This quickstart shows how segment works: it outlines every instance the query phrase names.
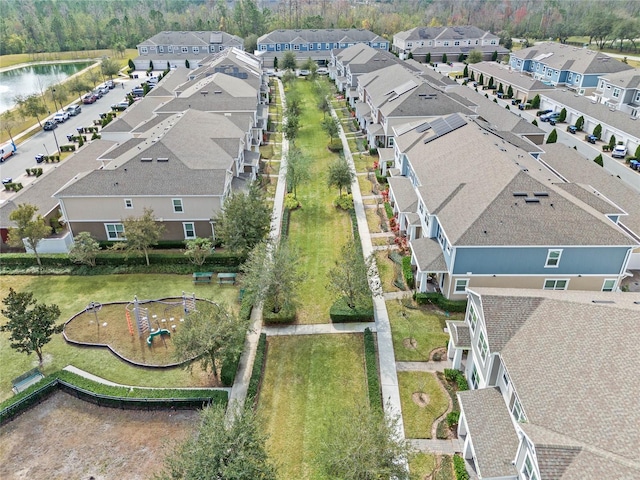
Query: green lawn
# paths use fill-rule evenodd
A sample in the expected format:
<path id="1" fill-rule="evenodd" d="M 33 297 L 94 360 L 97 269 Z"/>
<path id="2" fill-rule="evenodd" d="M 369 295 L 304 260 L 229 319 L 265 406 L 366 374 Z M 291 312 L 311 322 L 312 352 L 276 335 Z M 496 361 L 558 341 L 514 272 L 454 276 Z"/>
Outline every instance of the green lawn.
<path id="1" fill-rule="evenodd" d="M 268 451 L 279 467 L 279 478 L 286 480 L 320 479 L 325 478 L 315 469 L 314 455 L 327 432 L 328 419 L 348 406 L 357 403 L 367 402 L 366 379 L 364 368 L 363 335 L 333 335 L 268 337 L 267 361 L 259 399 L 258 410 L 265 420 L 266 430 L 270 437 L 267 444 Z"/>
<path id="2" fill-rule="evenodd" d="M 431 438 L 431 430 L 433 422 L 447 410 L 448 404 L 448 396 L 440 385 L 435 375 L 429 372 L 398 372 L 398 378 L 404 428 L 406 438 Z M 414 394 L 424 392 L 428 397 L 424 405 L 419 405 L 414 398 Z"/>
<path id="3" fill-rule="evenodd" d="M 335 298 L 326 288 L 328 281 L 328 272 L 334 265 L 342 245 L 351 237 L 350 219 L 347 213 L 334 207 L 332 202 L 338 195 L 337 190 L 327 188 L 327 168 L 338 156 L 327 149 L 329 138 L 319 126 L 322 119 L 322 113 L 317 107 L 311 81 L 298 80 L 295 84 L 303 101 L 302 113 L 300 120 L 301 129 L 295 143 L 311 160 L 311 179 L 297 189 L 302 208 L 292 212 L 290 219 L 289 238 L 291 243 L 300 252 L 300 266 L 303 276 L 299 292 L 300 307 L 298 311 L 298 322 L 303 323 L 325 323 L 329 321 L 329 310 Z"/>
<path id="4" fill-rule="evenodd" d="M 194 286 L 189 275 L 139 275 L 75 276 L 3 276 L 0 285 L 0 298 L 5 298 L 11 285 L 17 291 L 27 290 L 34 293 L 34 298 L 40 303 L 57 304 L 61 310 L 60 323 L 63 323 L 76 313 L 84 309 L 89 302 L 94 301 L 102 303 L 133 300 L 135 294 L 140 299 L 151 299 L 181 295 L 183 290 L 188 293 L 195 292 L 198 297 L 213 299 L 237 309 L 237 289 L 231 286 L 205 285 Z M 163 370 L 151 370 L 135 368 L 122 361 L 105 349 L 75 347 L 66 343 L 61 335 L 57 335 L 44 347 L 45 361 L 44 373 L 48 374 L 70 364 L 94 374 L 118 383 L 145 386 L 208 386 L 209 378 L 199 369 L 194 367 L 193 374 L 179 368 Z M 37 356 L 19 353 L 9 347 L 8 333 L 0 333 L 0 364 L 4 367 L 0 379 L 0 402 L 11 395 L 11 380 L 37 365 Z M 0 317 L 2 324 L 7 320 Z"/>
<path id="5" fill-rule="evenodd" d="M 435 313 L 425 307 L 413 309 L 403 308 L 400 302 L 396 300 L 386 301 L 391 325 L 396 361 L 427 361 L 432 350 L 436 348 L 445 346 L 449 335 L 443 332 L 446 317 Z M 417 340 L 416 349 L 407 348 L 403 341 L 410 338 Z"/>
<path id="6" fill-rule="evenodd" d="M 452 460 L 450 456 L 444 455 L 439 455 L 423 453 L 419 453 L 410 463 L 410 470 L 411 474 L 416 476 L 416 478 L 421 480 L 427 478 L 431 480 L 453 480 L 455 477 L 452 468 Z"/>

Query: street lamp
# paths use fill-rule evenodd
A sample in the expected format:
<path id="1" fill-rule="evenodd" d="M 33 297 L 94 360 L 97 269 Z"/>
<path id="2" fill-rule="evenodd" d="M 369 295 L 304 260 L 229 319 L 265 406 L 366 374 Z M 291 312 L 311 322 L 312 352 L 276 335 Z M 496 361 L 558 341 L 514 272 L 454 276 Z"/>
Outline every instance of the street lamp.
<path id="1" fill-rule="evenodd" d="M 61 153 L 57 138 L 55 131 L 55 130 L 56 129 L 52 130 L 52 131 L 54 138 L 58 153 L 58 155 L 61 155 Z"/>

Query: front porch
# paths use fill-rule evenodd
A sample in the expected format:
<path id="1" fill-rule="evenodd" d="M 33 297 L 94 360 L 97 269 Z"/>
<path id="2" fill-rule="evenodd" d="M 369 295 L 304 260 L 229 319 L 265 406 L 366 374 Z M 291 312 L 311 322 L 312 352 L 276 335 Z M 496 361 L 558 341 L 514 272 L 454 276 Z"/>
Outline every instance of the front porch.
<path id="1" fill-rule="evenodd" d="M 452 361 L 452 368 L 460 371 L 464 371 L 466 363 L 465 361 L 468 353 L 471 347 L 471 337 L 468 325 L 463 321 L 447 321 L 446 323 L 449 334 L 449 340 L 447 350 L 447 358 Z"/>

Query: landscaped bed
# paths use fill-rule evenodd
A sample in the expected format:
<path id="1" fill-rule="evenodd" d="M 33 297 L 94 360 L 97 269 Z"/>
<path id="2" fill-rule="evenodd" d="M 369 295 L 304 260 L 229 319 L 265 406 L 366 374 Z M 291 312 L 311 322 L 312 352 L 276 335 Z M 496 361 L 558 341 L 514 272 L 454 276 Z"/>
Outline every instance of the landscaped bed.
<path id="1" fill-rule="evenodd" d="M 432 427 L 435 420 L 445 413 L 448 407 L 448 396 L 444 391 L 435 375 L 430 372 L 398 372 L 398 378 L 405 434 L 406 438 L 432 438 Z"/>
<path id="2" fill-rule="evenodd" d="M 279 478 L 300 480 L 322 478 L 314 465 L 315 453 L 327 433 L 328 419 L 349 406 L 368 403 L 365 377 L 363 336 L 359 334 L 349 335 L 269 336 L 266 367 L 259 398 L 258 411 L 265 420 L 266 430 L 269 435 L 267 447 L 270 454 L 279 465 Z"/>

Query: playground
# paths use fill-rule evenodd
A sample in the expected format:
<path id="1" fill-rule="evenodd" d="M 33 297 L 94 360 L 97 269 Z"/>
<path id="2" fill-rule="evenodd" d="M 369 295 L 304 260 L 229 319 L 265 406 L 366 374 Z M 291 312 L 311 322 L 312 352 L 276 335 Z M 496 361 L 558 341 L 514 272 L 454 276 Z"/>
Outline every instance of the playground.
<path id="1" fill-rule="evenodd" d="M 119 302 L 102 304 L 98 302 L 90 302 L 83 311 L 79 312 L 65 323 L 64 336 L 68 343 L 84 346 L 108 347 L 113 353 L 130 363 L 148 367 L 168 367 L 177 365 L 172 337 L 180 332 L 181 327 L 190 312 L 197 310 L 198 305 L 206 300 L 196 299 L 195 294 L 186 294 L 181 296 L 154 300 L 140 300 L 135 297 L 129 302 Z"/>

